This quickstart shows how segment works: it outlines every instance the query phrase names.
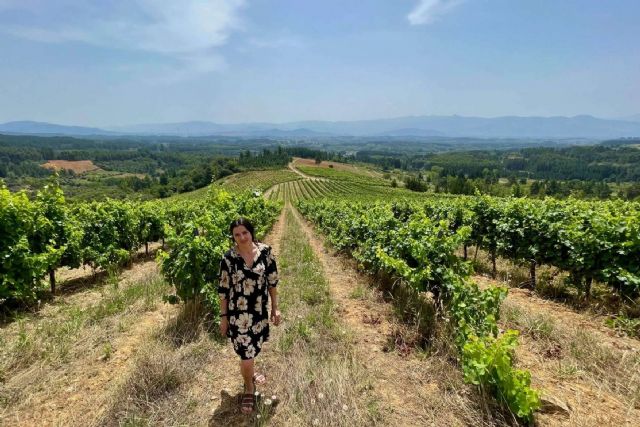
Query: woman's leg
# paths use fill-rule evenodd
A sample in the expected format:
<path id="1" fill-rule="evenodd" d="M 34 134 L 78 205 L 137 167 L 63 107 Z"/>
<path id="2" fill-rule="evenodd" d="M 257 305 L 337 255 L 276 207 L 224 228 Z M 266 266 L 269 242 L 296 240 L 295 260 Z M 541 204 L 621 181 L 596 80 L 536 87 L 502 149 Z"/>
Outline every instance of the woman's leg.
<path id="1" fill-rule="evenodd" d="M 253 378 L 254 372 L 254 359 L 249 359 L 247 360 L 241 360 L 240 364 L 241 372 L 244 381 L 245 389 L 245 393 L 250 394 L 254 394 L 255 390 Z"/>

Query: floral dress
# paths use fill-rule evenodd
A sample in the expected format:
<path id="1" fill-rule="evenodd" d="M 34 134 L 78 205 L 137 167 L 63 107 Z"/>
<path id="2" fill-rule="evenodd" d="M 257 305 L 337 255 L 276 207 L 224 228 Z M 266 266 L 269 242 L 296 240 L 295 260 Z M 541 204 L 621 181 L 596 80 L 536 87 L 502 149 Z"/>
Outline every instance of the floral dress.
<path id="1" fill-rule="evenodd" d="M 219 296 L 228 300 L 229 328 L 227 333 L 231 340 L 237 354 L 244 360 L 253 358 L 258 355 L 264 342 L 269 339 L 268 294 L 268 289 L 277 286 L 278 278 L 276 263 L 271 247 L 265 244 L 257 243 L 258 251 L 250 268 L 234 247 L 225 253 L 220 265 L 220 279 L 218 289 Z"/>

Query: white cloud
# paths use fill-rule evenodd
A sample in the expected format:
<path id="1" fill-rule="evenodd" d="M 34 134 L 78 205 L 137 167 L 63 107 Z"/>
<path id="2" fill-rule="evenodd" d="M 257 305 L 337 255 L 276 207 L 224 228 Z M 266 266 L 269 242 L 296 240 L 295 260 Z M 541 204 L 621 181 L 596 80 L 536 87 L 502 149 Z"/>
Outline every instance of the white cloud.
<path id="1" fill-rule="evenodd" d="M 411 25 L 419 25 L 430 24 L 439 17 L 450 11 L 465 0 L 420 0 L 416 7 L 411 11 L 407 17 L 408 20 Z"/>
<path id="2" fill-rule="evenodd" d="M 224 61 L 215 49 L 225 44 L 233 31 L 242 28 L 239 14 L 246 0 L 117 0 L 113 2 L 73 0 L 58 0 L 55 6 L 45 1 L 31 0 L 24 3 L 0 0 L 0 10 L 17 10 L 32 18 L 21 24 L 8 24 L 0 22 L 0 30 L 18 37 L 45 43 L 81 42 L 97 46 L 123 50 L 147 52 L 167 57 L 196 72 L 208 72 L 219 68 Z"/>

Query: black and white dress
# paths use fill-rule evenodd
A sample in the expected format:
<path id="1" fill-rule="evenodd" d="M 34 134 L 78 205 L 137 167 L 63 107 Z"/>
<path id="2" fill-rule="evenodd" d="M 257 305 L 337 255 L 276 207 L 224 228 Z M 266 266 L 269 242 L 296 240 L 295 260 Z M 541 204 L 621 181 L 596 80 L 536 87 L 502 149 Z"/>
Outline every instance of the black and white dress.
<path id="1" fill-rule="evenodd" d="M 228 335 L 231 339 L 235 351 L 243 360 L 251 359 L 257 356 L 261 350 L 263 343 L 269 339 L 268 289 L 277 286 L 279 279 L 275 260 L 270 246 L 257 242 L 258 251 L 251 266 L 247 265 L 242 256 L 233 248 L 226 252 L 220 264 L 220 279 L 218 289 L 220 296 L 228 300 L 229 324 Z"/>

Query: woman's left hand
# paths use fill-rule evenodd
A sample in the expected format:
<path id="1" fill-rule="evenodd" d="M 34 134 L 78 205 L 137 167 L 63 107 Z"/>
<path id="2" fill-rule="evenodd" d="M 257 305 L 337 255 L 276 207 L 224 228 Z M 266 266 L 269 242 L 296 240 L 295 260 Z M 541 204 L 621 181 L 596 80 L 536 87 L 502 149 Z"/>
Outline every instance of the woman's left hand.
<path id="1" fill-rule="evenodd" d="M 280 324 L 281 320 L 281 314 L 279 310 L 275 309 L 276 310 L 272 310 L 271 315 L 271 320 L 274 325 L 274 326 L 278 326 Z"/>

